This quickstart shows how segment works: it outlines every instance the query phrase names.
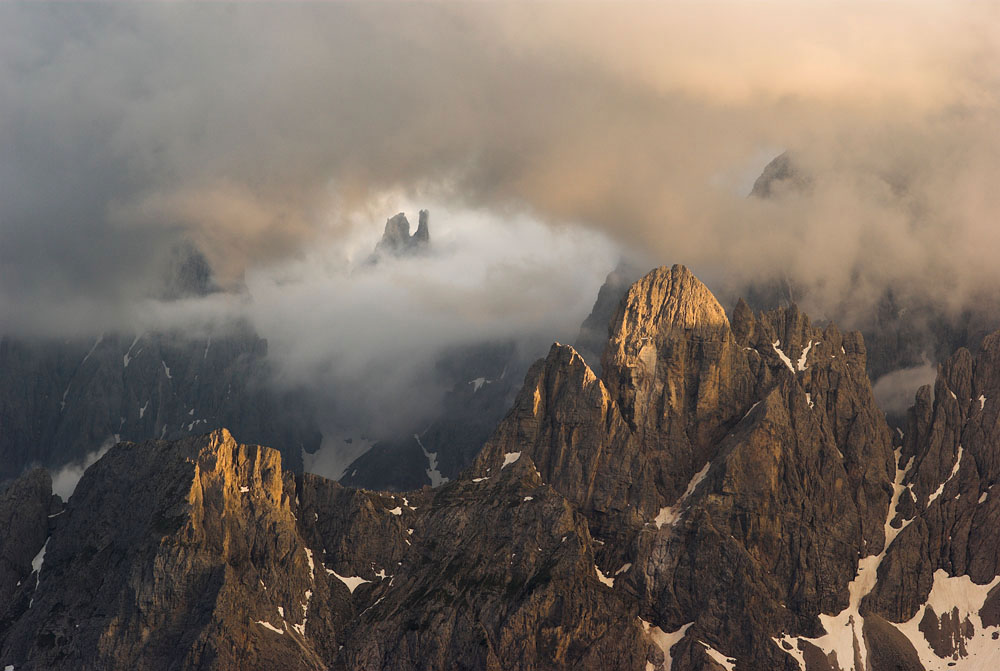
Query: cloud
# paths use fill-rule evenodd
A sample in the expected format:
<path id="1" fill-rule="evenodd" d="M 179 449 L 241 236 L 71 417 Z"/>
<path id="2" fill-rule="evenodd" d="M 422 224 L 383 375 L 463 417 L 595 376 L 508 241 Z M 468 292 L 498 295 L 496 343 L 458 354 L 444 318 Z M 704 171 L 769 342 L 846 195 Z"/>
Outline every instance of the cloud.
<path id="1" fill-rule="evenodd" d="M 887 286 L 957 313 L 1000 281 L 992 253 L 1000 239 L 994 220 L 1000 208 L 1000 134 L 995 123 L 1000 87 L 1000 47 L 989 30 L 999 19 L 995 5 L 941 2 L 807 3 L 534 4 L 302 4 L 0 5 L 0 144 L 10 148 L 0 168 L 0 319 L 8 330 L 64 334 L 132 324 L 148 307 L 162 257 L 177 239 L 194 239 L 223 279 L 283 272 L 299 263 L 331 263 L 361 236 L 377 233 L 394 197 L 515 223 L 522 216 L 556 229 L 598 231 L 620 246 L 641 249 L 656 263 L 685 262 L 714 287 L 739 289 L 749 282 L 785 277 L 809 288 L 804 307 L 816 316 L 858 325 Z M 444 311 L 488 309 L 500 313 L 539 309 L 531 291 L 546 280 L 524 263 L 497 276 L 511 291 L 493 295 L 412 273 L 422 300 Z M 784 148 L 814 177 L 812 189 L 768 201 L 745 199 L 748 177 Z M 412 290 L 369 286 L 359 277 L 351 287 L 372 304 L 375 290 L 389 290 L 389 305 Z M 308 294 L 295 282 L 288 301 L 301 306 Z M 334 250 L 330 259 L 316 261 L 316 250 Z M 387 329 L 404 325 L 373 314 Z M 281 308 L 271 295 L 255 300 Z"/>
<path id="2" fill-rule="evenodd" d="M 913 405 L 913 400 L 916 392 L 921 386 L 934 383 L 937 373 L 937 366 L 930 364 L 926 364 L 921 366 L 894 371 L 883 376 L 873 385 L 873 393 L 881 409 L 891 415 L 901 415 Z"/>
<path id="3" fill-rule="evenodd" d="M 553 340 L 572 341 L 607 272 L 617 261 L 619 249 L 602 234 L 569 228 L 554 229 L 525 216 L 498 217 L 487 212 L 455 211 L 439 204 L 430 204 L 431 241 L 428 252 L 412 257 L 384 258 L 374 265 L 366 263 L 378 237 L 366 234 L 333 250 L 320 247 L 298 261 L 248 275 L 247 282 L 253 300 L 246 305 L 246 315 L 269 342 L 269 357 L 276 362 L 284 383 L 308 387 L 326 401 L 326 423 L 359 428 L 373 438 L 392 436 L 433 415 L 450 381 L 438 368 L 441 357 L 472 345 L 514 341 L 529 360 L 542 356 Z M 391 203 L 415 216 L 417 208 L 402 198 Z"/>
<path id="4" fill-rule="evenodd" d="M 86 470 L 95 463 L 113 446 L 118 442 L 116 437 L 109 437 L 98 449 L 87 454 L 81 461 L 65 465 L 57 471 L 52 474 L 52 492 L 58 495 L 65 501 L 69 499 Z"/>

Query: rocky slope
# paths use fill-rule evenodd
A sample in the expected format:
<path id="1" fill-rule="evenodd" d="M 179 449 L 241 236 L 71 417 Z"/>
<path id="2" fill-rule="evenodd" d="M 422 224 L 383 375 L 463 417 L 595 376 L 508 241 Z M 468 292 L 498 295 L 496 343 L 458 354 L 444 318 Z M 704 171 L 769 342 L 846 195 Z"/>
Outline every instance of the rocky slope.
<path id="1" fill-rule="evenodd" d="M 991 492 L 1000 459 L 996 398 L 1000 398 L 1000 332 L 986 341 L 978 358 L 960 350 L 942 369 L 935 389 L 921 389 L 902 438 L 893 439 L 865 375 L 865 346 L 860 335 L 814 325 L 793 307 L 755 315 L 741 302 L 729 317 L 709 291 L 684 267 L 656 269 L 630 287 L 612 320 L 599 378 L 573 348 L 557 344 L 529 371 L 512 407 L 468 471 L 437 487 L 398 495 L 351 489 L 312 475 L 290 474 L 272 449 L 238 444 L 225 430 L 178 442 L 120 443 L 89 469 L 62 513 L 49 518 L 52 503 L 40 474 L 19 481 L 19 495 L 36 502 L 16 527 L 29 544 L 13 560 L 21 592 L 0 633 L 0 664 L 22 669 L 243 668 L 304 669 L 471 669 L 786 670 L 985 669 L 1000 659 L 1000 601 L 996 507 Z M 35 585 L 23 559 L 39 542 L 46 548 Z"/>
<path id="2" fill-rule="evenodd" d="M 180 333 L 106 334 L 90 341 L 42 342 L 0 337 L 0 482 L 17 476 L 25 467 L 36 463 L 53 469 L 83 460 L 110 439 L 139 440 L 197 435 L 222 426 L 232 427 L 251 439 L 279 447 L 287 456 L 291 467 L 301 469 L 301 451 L 318 449 L 320 439 L 307 400 L 297 394 L 278 391 L 272 386 L 266 343 L 246 325 L 234 324 L 210 337 L 190 337 Z"/>
<path id="3" fill-rule="evenodd" d="M 211 328 L 212 335 L 195 335 L 178 330 L 140 333 L 108 332 L 95 338 L 31 339 L 0 335 L 0 484 L 18 476 L 26 468 L 36 464 L 52 469 L 85 461 L 105 445 L 120 440 L 141 440 L 198 435 L 223 426 L 238 430 L 246 439 L 274 446 L 284 452 L 291 468 L 302 469 L 301 452 L 317 450 L 321 440 L 309 401 L 302 393 L 279 390 L 273 384 L 266 342 L 245 322 L 232 322 Z M 166 263 L 158 300 L 167 301 L 202 297 L 221 291 L 204 256 L 189 244 L 173 249 Z M 229 292 L 245 292 L 245 286 L 229 287 Z"/>

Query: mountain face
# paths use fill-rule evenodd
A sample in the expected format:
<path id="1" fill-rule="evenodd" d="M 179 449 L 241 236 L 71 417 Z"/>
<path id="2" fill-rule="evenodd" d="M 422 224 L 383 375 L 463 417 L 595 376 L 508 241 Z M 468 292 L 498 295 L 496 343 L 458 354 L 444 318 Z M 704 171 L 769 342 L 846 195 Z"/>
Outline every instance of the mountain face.
<path id="1" fill-rule="evenodd" d="M 273 449 L 240 444 L 225 430 L 172 442 L 120 443 L 89 468 L 65 508 L 50 496 L 43 473 L 27 474 L 0 497 L 0 520 L 15 498 L 30 502 L 18 524 L 0 528 L 0 557 L 11 557 L 15 594 L 0 626 L 0 664 L 22 669 L 627 669 L 636 671 L 986 669 L 1000 658 L 1000 601 L 996 507 L 991 492 L 1000 464 L 997 399 L 1000 395 L 1000 332 L 987 339 L 977 357 L 962 349 L 941 367 L 935 389 L 922 388 L 896 442 L 872 397 L 862 336 L 814 326 L 794 307 L 755 314 L 742 301 L 728 316 L 713 295 L 684 267 L 656 269 L 631 286 L 612 317 L 599 378 L 572 347 L 557 344 L 530 368 L 512 406 L 469 469 L 439 486 L 399 495 L 352 489 L 316 476 L 290 473 Z M 37 572 L 23 558 L 44 547 Z"/>
<path id="2" fill-rule="evenodd" d="M 247 436 L 280 447 L 289 460 L 289 467 L 301 469 L 301 450 L 314 451 L 321 442 L 305 399 L 272 389 L 266 341 L 256 336 L 248 326 L 236 325 L 226 333 L 217 333 L 214 337 L 192 338 L 179 333 L 105 334 L 91 341 L 47 342 L 27 341 L 6 337 L 0 339 L 0 417 L 4 418 L 0 440 L 0 481 L 17 476 L 26 466 L 34 463 L 53 468 L 82 461 L 108 441 L 194 436 L 217 427 L 230 426 Z"/>
<path id="3" fill-rule="evenodd" d="M 193 336 L 183 332 L 105 333 L 93 339 L 43 340 L 0 335 L 0 484 L 16 477 L 33 464 L 55 469 L 93 459 L 101 449 L 120 440 L 176 439 L 226 426 L 240 432 L 246 439 L 274 446 L 284 452 L 289 468 L 302 469 L 302 451 L 315 452 L 321 441 L 309 399 L 299 392 L 278 390 L 273 386 L 266 342 L 246 322 L 235 322 L 213 330 L 212 336 Z M 180 245 L 169 253 L 157 299 L 163 301 L 203 297 L 221 291 L 206 259 L 193 245 Z M 246 287 L 232 287 L 234 293 Z"/>
<path id="4" fill-rule="evenodd" d="M 348 466 L 339 481 L 346 486 L 385 490 L 404 491 L 453 479 L 470 466 L 509 408 L 533 359 L 543 352 L 526 352 L 510 341 L 483 344 L 447 351 L 438 363 L 438 378 L 450 387 L 444 398 L 441 411 L 426 428 L 421 426 L 417 432 L 378 442 Z M 601 355 L 608 337 L 608 324 L 627 290 L 642 273 L 628 261 L 621 261 L 609 274 L 600 289 L 592 310 L 582 324 L 574 346 L 599 375 Z"/>

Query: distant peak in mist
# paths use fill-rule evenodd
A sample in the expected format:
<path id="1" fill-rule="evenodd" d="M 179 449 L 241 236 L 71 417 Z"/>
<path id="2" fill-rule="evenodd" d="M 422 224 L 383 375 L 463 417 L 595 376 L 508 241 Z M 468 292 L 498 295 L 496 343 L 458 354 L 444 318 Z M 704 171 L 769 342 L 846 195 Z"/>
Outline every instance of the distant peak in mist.
<path id="1" fill-rule="evenodd" d="M 410 224 L 404 213 L 400 212 L 387 220 L 382 238 L 377 244 L 371 262 L 377 261 L 378 257 L 387 255 L 396 256 L 409 255 L 426 249 L 430 242 L 428 218 L 429 214 L 427 210 L 420 210 L 417 229 L 414 234 L 410 236 Z"/>
<path id="2" fill-rule="evenodd" d="M 778 194 L 783 191 L 799 191 L 808 185 L 810 179 L 787 151 L 777 156 L 766 165 L 760 175 L 756 180 L 749 195 L 758 198 L 769 198 Z"/>

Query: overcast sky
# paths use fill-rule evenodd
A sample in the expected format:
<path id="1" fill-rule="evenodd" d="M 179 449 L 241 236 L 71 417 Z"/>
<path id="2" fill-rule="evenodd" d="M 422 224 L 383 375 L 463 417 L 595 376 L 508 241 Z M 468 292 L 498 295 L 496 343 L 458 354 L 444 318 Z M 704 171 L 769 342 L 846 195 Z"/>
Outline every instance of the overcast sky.
<path id="1" fill-rule="evenodd" d="M 579 263 L 593 263 L 578 289 L 590 291 L 620 250 L 642 250 L 653 263 L 681 262 L 722 284 L 784 275 L 813 287 L 806 308 L 819 316 L 850 316 L 845 296 L 862 304 L 891 283 L 953 307 L 999 282 L 1000 144 L 1000 14 L 995 3 L 934 2 L 488 3 L 261 3 L 188 4 L 2 3 L 0 7 L 0 319 L 6 332 L 77 333 L 134 323 L 173 243 L 189 238 L 203 250 L 222 280 L 265 278 L 281 277 L 300 300 L 317 268 L 343 268 L 398 209 L 436 205 L 449 211 L 441 226 L 475 231 L 517 225 L 522 248 L 555 248 L 578 235 L 589 236 L 579 257 L 553 253 L 532 256 L 557 296 L 580 277 Z M 482 303 L 484 288 L 494 290 L 491 319 L 517 306 L 533 267 L 522 252 L 501 284 L 458 294 L 444 282 L 422 287 L 421 301 Z M 764 162 L 786 149 L 813 179 L 810 190 L 764 201 L 744 197 Z M 473 245 L 467 236 L 453 248 L 457 267 L 473 258 L 500 266 L 511 246 Z"/>

